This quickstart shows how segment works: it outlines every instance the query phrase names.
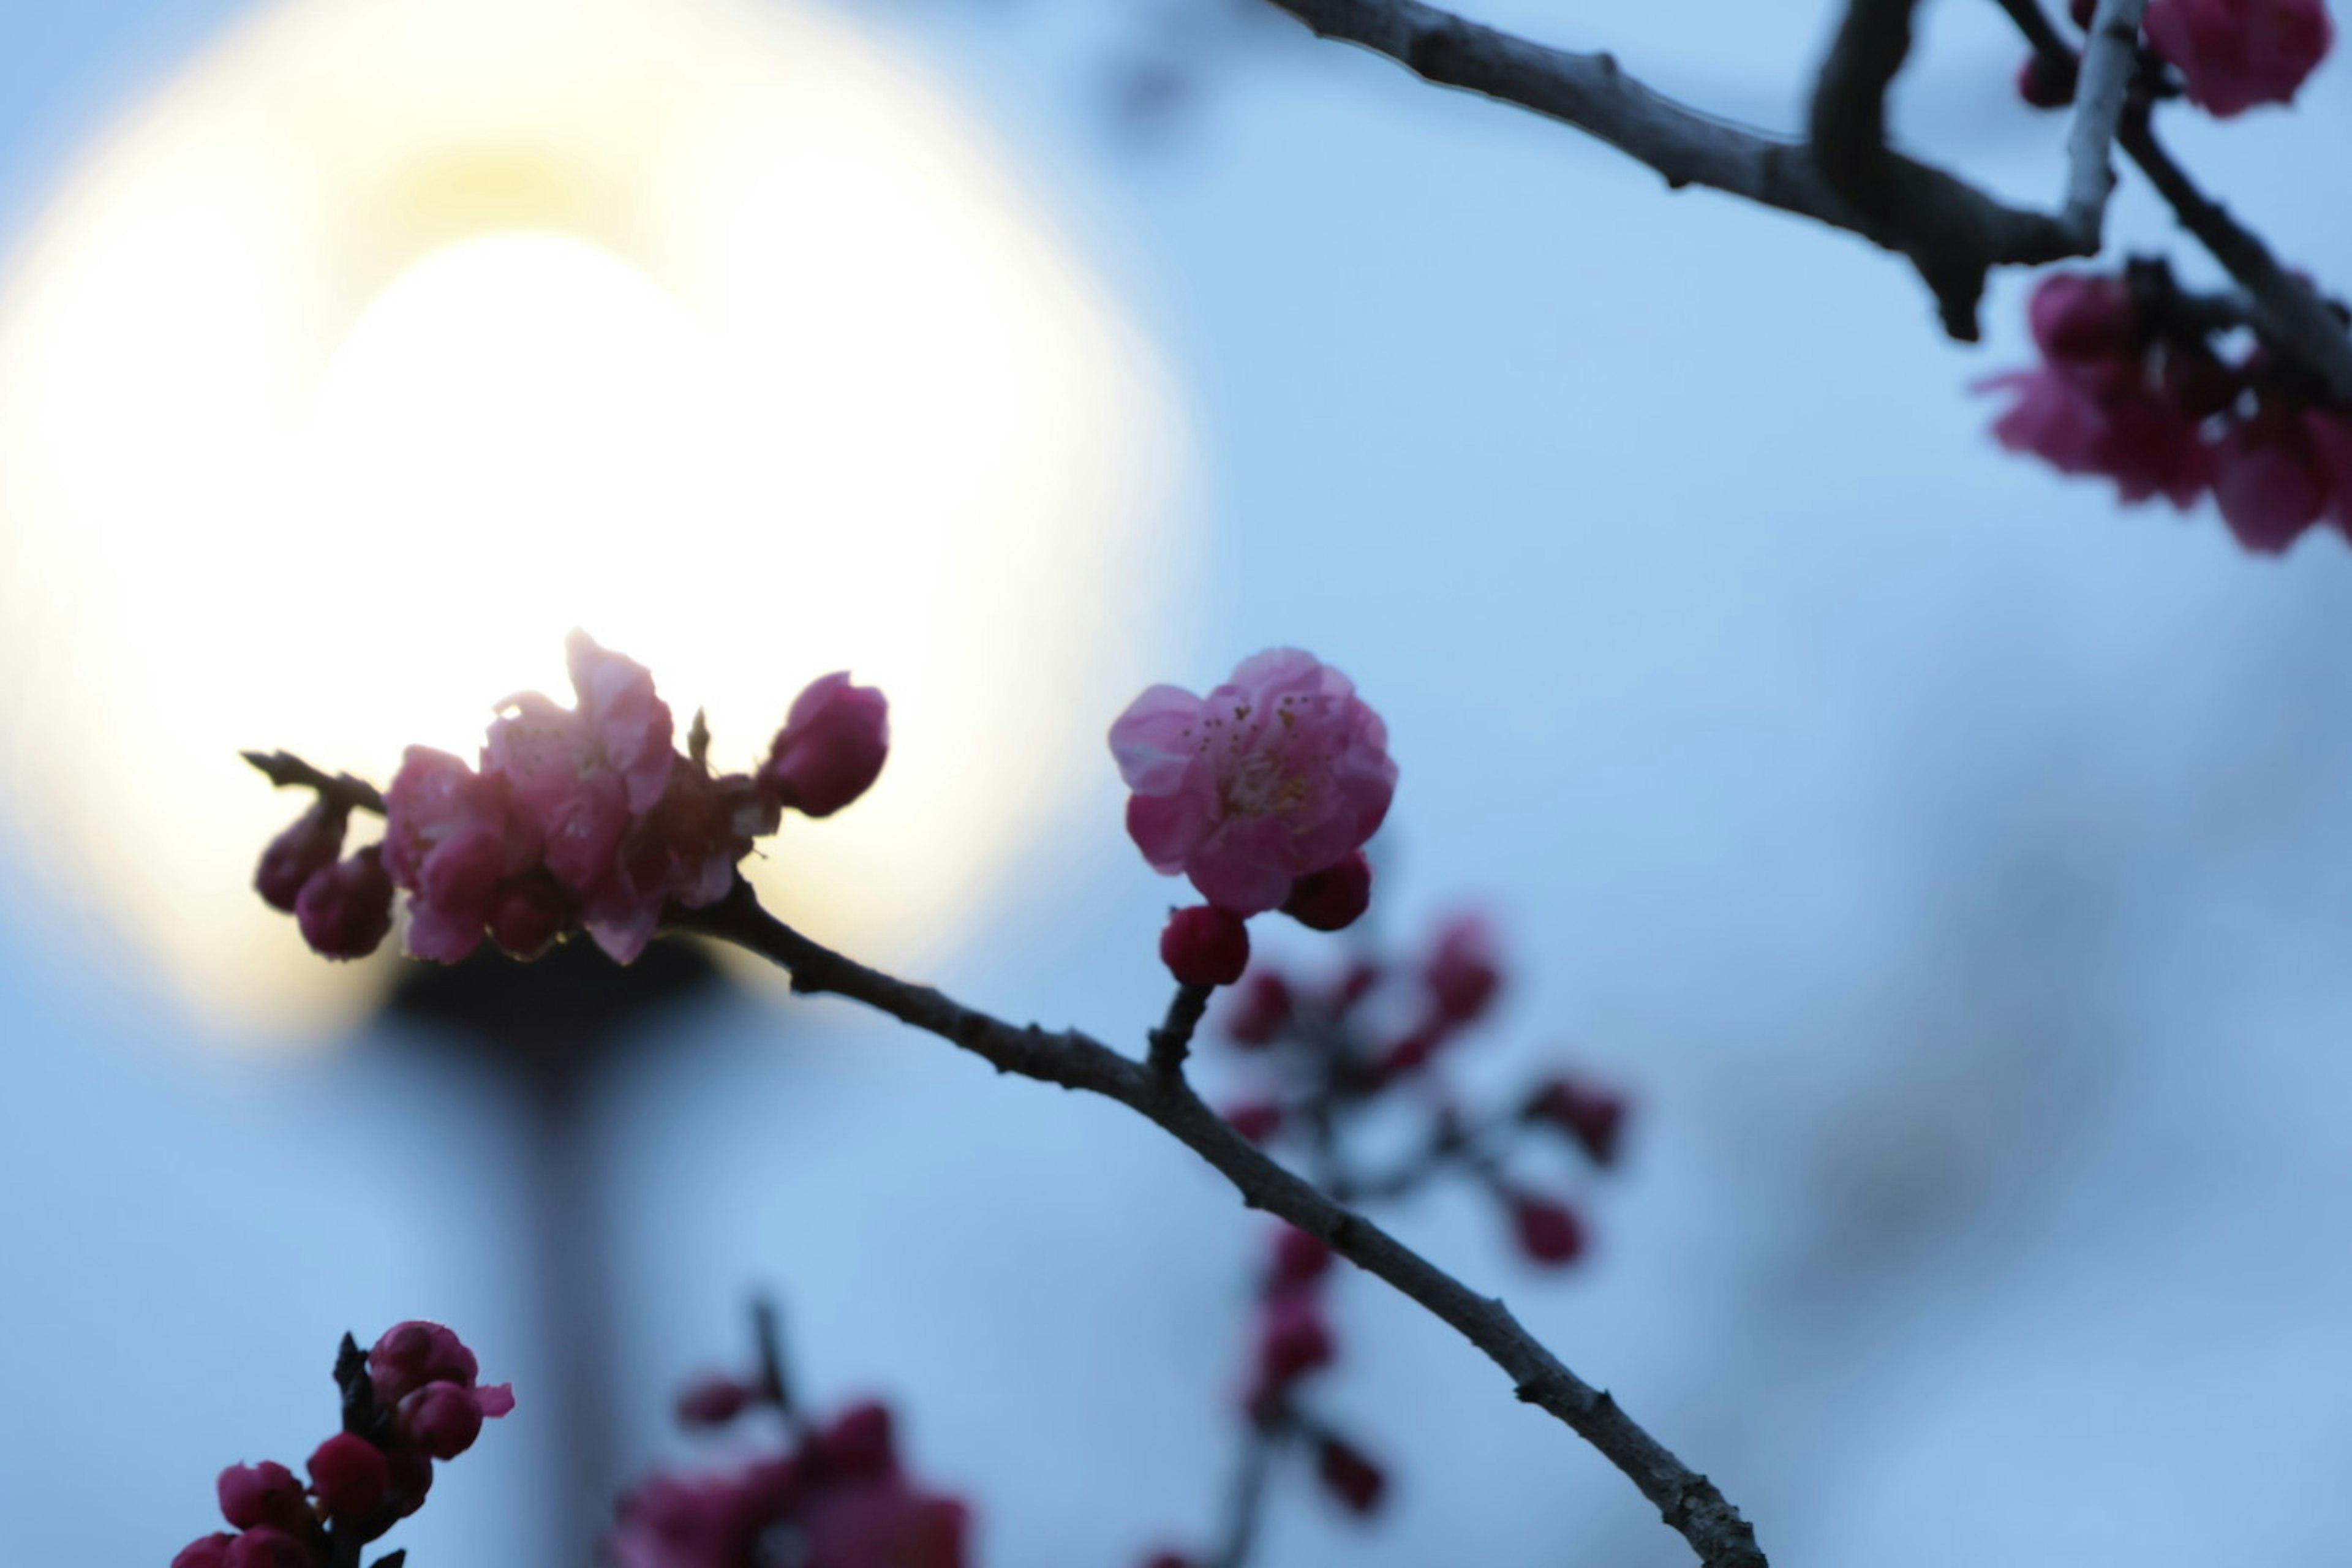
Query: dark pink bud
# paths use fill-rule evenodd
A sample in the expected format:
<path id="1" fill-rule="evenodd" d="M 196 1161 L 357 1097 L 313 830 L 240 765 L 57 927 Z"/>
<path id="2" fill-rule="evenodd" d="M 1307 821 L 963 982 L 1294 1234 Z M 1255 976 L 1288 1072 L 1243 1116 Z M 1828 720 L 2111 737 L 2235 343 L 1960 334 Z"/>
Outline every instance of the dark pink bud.
<path id="1" fill-rule="evenodd" d="M 1522 1110 L 1526 1120 L 1549 1122 L 1575 1139 L 1596 1163 L 1606 1166 L 1615 1163 L 1627 1105 L 1622 1096 L 1575 1079 L 1557 1078 L 1540 1084 Z"/>
<path id="2" fill-rule="evenodd" d="M 2282 553 L 2317 521 L 2328 506 L 2336 476 L 2303 410 L 2281 402 L 2265 402 L 2250 418 L 2231 424 L 2214 448 L 2212 490 L 2224 520 L 2242 546 L 2253 553 Z"/>
<path id="3" fill-rule="evenodd" d="M 2079 76 L 2079 58 L 2074 55 L 2053 57 L 2036 52 L 2028 56 L 2020 67 L 2015 80 L 2017 92 L 2029 106 L 2051 110 L 2063 107 L 2074 101 Z"/>
<path id="4" fill-rule="evenodd" d="M 1312 930 L 1335 932 L 1354 923 L 1367 910 L 1371 897 L 1373 875 L 1370 860 L 1359 848 L 1339 864 L 1296 879 L 1281 910 Z"/>
<path id="5" fill-rule="evenodd" d="M 215 1532 L 190 1543 L 173 1558 L 171 1568 L 226 1568 L 227 1550 L 236 1538 L 226 1532 Z"/>
<path id="6" fill-rule="evenodd" d="M 1326 1436 L 1318 1445 L 1318 1474 L 1327 1491 L 1354 1514 L 1369 1517 L 1379 1510 L 1388 1484 L 1383 1470 L 1358 1449 L 1337 1437 Z"/>
<path id="7" fill-rule="evenodd" d="M 1244 919 L 1215 906 L 1203 904 L 1174 910 L 1163 931 L 1160 943 L 1160 955 L 1174 978 L 1181 984 L 1208 986 L 1229 985 L 1241 978 L 1248 964 L 1250 946 Z"/>
<path id="8" fill-rule="evenodd" d="M 2038 284 L 2029 304 L 2029 321 L 2036 342 L 2046 360 L 2084 385 L 2095 388 L 2137 378 L 2143 325 L 2139 309 L 2125 279 L 2117 275 L 2062 271 L 2049 274 Z"/>
<path id="9" fill-rule="evenodd" d="M 316 1568 L 314 1555 L 300 1538 L 275 1528 L 264 1527 L 247 1531 L 230 1544 L 226 1553 L 224 1568 Z"/>
<path id="10" fill-rule="evenodd" d="M 1262 968 L 1248 974 L 1236 994 L 1234 1004 L 1226 1009 L 1223 1019 L 1227 1038 L 1244 1047 L 1259 1047 L 1272 1043 L 1289 1022 L 1294 1013 L 1294 999 L 1289 984 L 1279 973 Z"/>
<path id="11" fill-rule="evenodd" d="M 401 1441 L 436 1459 L 450 1460 L 468 1449 L 479 1436 L 484 1413 L 474 1391 L 446 1381 L 431 1383 L 402 1398 L 396 1409 L 395 1430 Z"/>
<path id="12" fill-rule="evenodd" d="M 287 1467 L 271 1460 L 253 1465 L 234 1465 L 224 1469 L 217 1478 L 216 1495 L 225 1521 L 241 1531 L 262 1527 L 299 1528 L 312 1518 L 302 1484 Z"/>
<path id="13" fill-rule="evenodd" d="M 331 960 L 355 960 L 373 952 L 392 928 L 393 882 L 382 865 L 379 847 L 372 846 L 312 875 L 302 886 L 294 908 L 303 939 L 314 951 Z"/>
<path id="14" fill-rule="evenodd" d="M 371 1514 L 381 1507 L 391 1487 L 390 1467 L 383 1452 L 360 1436 L 341 1432 L 325 1440 L 311 1455 L 308 1463 L 313 1494 L 331 1517 L 357 1517 Z"/>
<path id="15" fill-rule="evenodd" d="M 395 1519 L 405 1518 L 415 1514 L 423 1505 L 433 1483 L 432 1461 L 424 1454 L 402 1449 L 388 1456 L 390 1483 L 385 1506 Z"/>
<path id="16" fill-rule="evenodd" d="M 1438 1016 L 1454 1025 L 1469 1024 L 1486 1012 L 1502 981 L 1492 926 L 1478 915 L 1465 915 L 1453 920 L 1441 931 L 1423 975 Z"/>
<path id="17" fill-rule="evenodd" d="M 478 1377 L 478 1361 L 453 1331 L 430 1321 L 407 1321 L 387 1331 L 369 1352 L 368 1365 L 378 1404 L 392 1405 L 428 1382 L 446 1381 L 469 1388 Z"/>
<path id="18" fill-rule="evenodd" d="M 1335 1354 L 1335 1342 L 1320 1305 L 1311 1297 L 1300 1292 L 1286 1292 L 1270 1300 L 1262 1320 L 1258 1362 L 1260 1384 L 1279 1389 L 1309 1372 L 1329 1364 Z"/>
<path id="19" fill-rule="evenodd" d="M 1522 1251 L 1532 1260 L 1549 1267 L 1562 1267 L 1577 1261 L 1588 1245 L 1584 1226 L 1576 1214 L 1563 1204 L 1534 1194 L 1514 1193 L 1508 1198 L 1514 1227 Z"/>
<path id="20" fill-rule="evenodd" d="M 884 766 L 888 749 L 887 702 L 880 689 L 852 685 L 846 670 L 822 677 L 804 689 L 795 700 L 759 775 L 760 782 L 782 803 L 812 817 L 825 817 L 852 803 L 873 784 Z"/>
<path id="21" fill-rule="evenodd" d="M 2333 27 L 2323 0 L 2151 0 L 2143 27 L 2151 48 L 2181 71 L 2189 100 L 2218 117 L 2231 117 L 2261 104 L 2288 102 L 2332 47 Z"/>
<path id="22" fill-rule="evenodd" d="M 678 1396 L 675 1408 L 678 1421 L 688 1427 L 717 1427 L 730 1423 L 746 1409 L 763 1401 L 762 1392 L 754 1386 L 729 1376 L 710 1375 L 690 1384 Z"/>
<path id="23" fill-rule="evenodd" d="M 576 897 L 542 866 L 501 883 L 491 901 L 488 927 L 492 941 L 509 956 L 526 960 L 539 957 L 574 922 L 579 908 Z"/>
<path id="24" fill-rule="evenodd" d="M 819 1437 L 818 1446 L 828 1477 L 881 1476 L 896 1470 L 896 1459 L 892 1416 L 886 1405 L 871 1401 L 854 1405 L 835 1420 Z"/>
<path id="25" fill-rule="evenodd" d="M 348 809 L 320 796 L 305 813 L 268 845 L 256 870 L 255 887 L 266 902 L 283 912 L 294 913 L 301 889 L 313 875 L 334 864 L 341 855 L 348 822 Z"/>
<path id="26" fill-rule="evenodd" d="M 1278 1133 L 1286 1119 L 1285 1109 L 1277 1102 L 1261 1100 L 1244 1102 L 1226 1108 L 1223 1113 L 1224 1118 L 1241 1135 L 1254 1143 L 1263 1144 Z"/>
<path id="27" fill-rule="evenodd" d="M 1272 1286 L 1276 1291 L 1297 1287 L 1320 1279 L 1328 1271 L 1334 1253 L 1327 1242 L 1286 1224 L 1276 1235 Z"/>

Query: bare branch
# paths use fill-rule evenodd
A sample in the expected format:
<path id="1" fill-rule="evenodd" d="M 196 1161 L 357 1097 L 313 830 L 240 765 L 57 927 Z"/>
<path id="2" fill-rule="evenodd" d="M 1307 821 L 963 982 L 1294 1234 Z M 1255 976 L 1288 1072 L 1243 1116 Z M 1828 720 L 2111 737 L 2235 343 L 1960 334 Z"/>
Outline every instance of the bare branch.
<path id="1" fill-rule="evenodd" d="M 348 773 L 330 775 L 294 754 L 282 751 L 268 753 L 251 750 L 239 755 L 278 787 L 308 787 L 324 798 L 341 803 L 347 809 L 358 809 L 382 816 L 385 809 L 383 795 L 372 784 Z"/>
<path id="2" fill-rule="evenodd" d="M 1691 1470 L 1626 1415 L 1607 1393 L 1587 1384 L 1523 1328 L 1500 1300 L 1482 1297 L 1364 1217 L 1343 1207 L 1239 1135 L 1200 1100 L 1179 1074 L 1160 1072 L 1081 1033 L 1015 1026 L 958 1003 L 941 993 L 867 968 L 812 941 L 768 913 L 740 878 L 727 900 L 699 911 L 673 910 L 675 928 L 731 942 L 787 969 L 796 993 L 844 995 L 958 1045 L 1000 1070 L 1115 1100 L 1161 1127 L 1224 1175 L 1249 1206 L 1268 1212 L 1315 1236 L 1454 1328 L 1512 1378 L 1518 1397 L 1557 1416 L 1622 1470 L 1709 1568 L 1766 1568 L 1751 1528 L 1706 1478 Z"/>
<path id="3" fill-rule="evenodd" d="M 2264 243 L 2200 190 L 2161 145 L 2154 134 L 2149 104 L 2136 100 L 2125 110 L 2117 132 L 2118 142 L 2146 174 L 2186 226 L 2244 289 L 2258 314 L 2258 331 L 2319 376 L 2336 405 L 2352 408 L 2352 335 L 2330 304 L 2304 279 L 2282 267 Z"/>
<path id="4" fill-rule="evenodd" d="M 2069 174 L 2061 220 L 2071 231 L 2082 256 L 2095 255 L 2102 247 L 2105 212 L 2116 182 L 2110 155 L 2137 67 L 2139 30 L 2149 0 L 2099 0 L 2080 68 L 2074 116 L 2068 138 Z"/>
<path id="5" fill-rule="evenodd" d="M 1181 1073 L 1193 1034 L 1204 1015 L 1214 987 L 1182 984 L 1172 997 L 1163 1025 L 1150 1032 L 1148 1040 L 1150 1063 L 1155 1071 L 1173 1076 Z"/>
<path id="6" fill-rule="evenodd" d="M 1700 184 L 1853 233 L 1913 259 L 1937 295 L 1948 331 L 1967 342 L 1977 337 L 1976 305 L 1987 269 L 1995 265 L 2038 264 L 2082 253 L 2072 231 L 2054 216 L 2009 207 L 1948 173 L 1881 148 L 1893 205 L 1879 209 L 1859 205 L 1826 177 L 1808 145 L 1719 121 L 1656 92 L 1624 73 L 1611 55 L 1572 53 L 1542 46 L 1413 0 L 1267 0 L 1324 37 L 1349 41 L 1392 58 L 1434 84 L 1471 90 L 1582 129 L 1656 170 L 1674 187 Z"/>

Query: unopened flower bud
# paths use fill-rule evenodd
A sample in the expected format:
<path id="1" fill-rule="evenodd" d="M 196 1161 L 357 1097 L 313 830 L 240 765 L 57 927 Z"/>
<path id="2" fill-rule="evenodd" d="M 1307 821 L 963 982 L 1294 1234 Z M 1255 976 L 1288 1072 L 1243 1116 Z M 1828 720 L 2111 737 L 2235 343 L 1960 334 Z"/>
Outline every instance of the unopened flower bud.
<path id="1" fill-rule="evenodd" d="M 730 1423 L 746 1409 L 762 1400 L 761 1390 L 737 1379 L 719 1374 L 699 1379 L 681 1393 L 675 1407 L 678 1421 L 688 1427 L 717 1427 Z"/>
<path id="2" fill-rule="evenodd" d="M 236 1538 L 226 1532 L 215 1532 L 192 1542 L 174 1556 L 169 1568 L 226 1568 L 227 1550 Z"/>
<path id="3" fill-rule="evenodd" d="M 398 1450 L 388 1456 L 390 1484 L 385 1504 L 389 1512 L 396 1519 L 409 1517 L 421 1509 L 432 1486 L 434 1476 L 432 1460 L 424 1454 L 409 1450 Z"/>
<path id="4" fill-rule="evenodd" d="M 1578 1260 L 1587 1246 L 1585 1227 L 1575 1212 L 1563 1204 L 1534 1194 L 1514 1193 L 1508 1199 L 1515 1233 L 1523 1253 L 1533 1261 L 1549 1267 L 1563 1267 Z"/>
<path id="5" fill-rule="evenodd" d="M 373 1513 L 383 1503 L 391 1486 L 389 1463 L 383 1452 L 362 1436 L 350 1433 L 338 1433 L 322 1442 L 308 1460 L 312 1493 L 331 1517 L 361 1517 Z"/>
<path id="6" fill-rule="evenodd" d="M 1339 864 L 1297 879 L 1282 907 L 1283 912 L 1313 930 L 1334 932 L 1351 925 L 1367 911 L 1371 896 L 1373 874 L 1369 859 L 1359 848 Z"/>
<path id="7" fill-rule="evenodd" d="M 491 902 L 488 927 L 492 940 L 509 956 L 527 960 L 540 956 L 571 926 L 579 910 L 576 899 L 543 866 L 502 882 Z"/>
<path id="8" fill-rule="evenodd" d="M 254 887 L 267 903 L 286 913 L 295 912 L 301 889 L 313 875 L 334 864 L 341 855 L 348 823 L 348 808 L 321 795 L 315 799 L 311 806 L 266 847 L 256 871 Z"/>
<path id="9" fill-rule="evenodd" d="M 795 700 L 759 775 L 760 782 L 784 805 L 813 817 L 825 817 L 852 803 L 872 786 L 886 763 L 888 748 L 887 702 L 879 689 L 854 686 L 846 670 L 822 677 L 805 689 Z"/>
<path id="10" fill-rule="evenodd" d="M 1159 941 L 1161 958 L 1175 979 L 1181 984 L 1207 986 L 1228 985 L 1239 980 L 1248 965 L 1250 943 L 1244 918 L 1213 905 L 1202 904 L 1174 910 Z"/>
<path id="11" fill-rule="evenodd" d="M 1224 1034 L 1234 1044 L 1251 1048 L 1270 1045 L 1288 1024 L 1294 1013 L 1294 998 L 1288 983 L 1279 973 L 1262 968 L 1249 973 L 1237 992 L 1233 1005 L 1223 1013 Z"/>
<path id="12" fill-rule="evenodd" d="M 483 1411 L 472 1390 L 446 1381 L 431 1383 L 404 1397 L 397 1407 L 394 1428 L 401 1441 L 436 1459 L 449 1460 L 467 1450 L 478 1437 L 483 1423 Z"/>
<path id="13" fill-rule="evenodd" d="M 239 1530 L 251 1530 L 264 1526 L 299 1527 L 311 1517 L 302 1484 L 287 1467 L 271 1460 L 251 1465 L 233 1465 L 221 1471 L 216 1480 L 216 1496 L 225 1521 Z"/>
<path id="14" fill-rule="evenodd" d="M 368 1368 L 378 1404 L 394 1406 L 414 1391 L 432 1382 L 448 1382 L 470 1388 L 479 1376 L 478 1361 L 455 1331 L 437 1322 L 419 1320 L 400 1322 L 382 1335 L 368 1354 Z"/>
<path id="15" fill-rule="evenodd" d="M 1573 1137 L 1597 1164 L 1612 1165 L 1617 1157 L 1627 1103 L 1621 1095 L 1571 1078 L 1557 1078 L 1542 1083 L 1529 1098 L 1522 1111 L 1526 1121 L 1549 1122 Z"/>
<path id="16" fill-rule="evenodd" d="M 2074 100 L 2080 71 L 2079 58 L 2074 55 L 2053 56 L 2036 51 L 2022 60 L 2014 80 L 2021 100 L 2035 109 L 2052 110 L 2065 107 Z"/>
<path id="17" fill-rule="evenodd" d="M 275 1528 L 264 1527 L 247 1531 L 232 1542 L 225 1554 L 225 1568 L 316 1568 L 314 1556 L 303 1541 L 295 1535 Z"/>
<path id="18" fill-rule="evenodd" d="M 1379 1510 L 1387 1486 L 1385 1472 L 1364 1454 L 1341 1439 L 1327 1436 L 1318 1444 L 1317 1465 L 1318 1477 L 1328 1492 L 1351 1512 L 1367 1517 Z"/>
<path id="19" fill-rule="evenodd" d="M 315 952 L 332 960 L 356 960 L 374 952 L 392 928 L 393 881 L 383 866 L 379 847 L 371 846 L 312 875 L 300 889 L 295 910 L 302 938 Z"/>

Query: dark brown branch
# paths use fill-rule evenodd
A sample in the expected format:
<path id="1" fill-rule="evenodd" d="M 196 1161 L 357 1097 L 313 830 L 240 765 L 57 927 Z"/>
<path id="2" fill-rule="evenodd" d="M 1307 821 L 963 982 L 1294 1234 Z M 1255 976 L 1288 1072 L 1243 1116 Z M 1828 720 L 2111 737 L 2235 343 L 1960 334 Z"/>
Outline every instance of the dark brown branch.
<path id="1" fill-rule="evenodd" d="M 1885 207 L 1860 205 L 1825 176 L 1810 146 L 1719 121 L 1656 92 L 1624 73 L 1612 57 L 1550 48 L 1412 0 L 1267 0 L 1324 37 L 1349 41 L 1391 58 L 1432 82 L 1483 94 L 1582 129 L 1659 172 L 1672 187 L 1699 184 L 1849 231 L 1912 258 L 1936 293 L 1948 331 L 1965 341 L 1977 337 L 1976 307 L 1987 268 L 1994 265 L 2037 264 L 2083 253 L 2074 236 L 2058 218 L 2007 206 L 1948 173 L 1882 149 L 1884 179 L 1895 195 Z"/>
<path id="2" fill-rule="evenodd" d="M 278 787 L 308 787 L 328 800 L 339 802 L 348 809 L 358 809 L 382 816 L 385 809 L 383 796 L 374 785 L 347 773 L 329 775 L 300 758 L 283 751 L 268 753 L 250 750 L 239 754 Z"/>
<path id="3" fill-rule="evenodd" d="M 2117 133 L 2118 142 L 2146 174 L 2182 223 L 2244 289 L 2258 313 L 2257 331 L 2320 377 L 2336 405 L 2352 407 L 2352 336 L 2328 302 L 2306 281 L 2282 266 L 2261 239 L 2200 190 L 2154 135 L 2150 105 L 2137 100 L 2126 109 Z"/>
<path id="4" fill-rule="evenodd" d="M 798 994 L 835 994 L 859 1002 L 958 1045 L 1003 1071 L 1105 1097 L 1127 1106 L 1174 1136 L 1225 1177 L 1248 1204 L 1315 1236 L 1456 1330 L 1511 1378 L 1519 1398 L 1557 1416 L 1623 1471 L 1709 1568 L 1764 1568 L 1766 1560 L 1748 1524 L 1706 1478 L 1693 1471 L 1630 1418 L 1607 1394 L 1582 1381 L 1521 1326 L 1501 1300 L 1479 1295 L 1367 1219 L 1343 1207 L 1244 1139 L 1201 1100 L 1181 1076 L 1159 1072 L 1081 1033 L 1013 1026 L 961 1005 L 940 992 L 869 969 L 815 942 L 769 914 L 740 879 L 728 899 L 702 911 L 676 911 L 676 928 L 729 941 L 786 969 Z"/>
<path id="5" fill-rule="evenodd" d="M 1171 1000 L 1163 1024 L 1148 1036 L 1149 1060 L 1154 1070 L 1170 1075 L 1180 1075 L 1194 1033 L 1206 1010 L 1214 988 L 1207 985 L 1181 984 Z"/>

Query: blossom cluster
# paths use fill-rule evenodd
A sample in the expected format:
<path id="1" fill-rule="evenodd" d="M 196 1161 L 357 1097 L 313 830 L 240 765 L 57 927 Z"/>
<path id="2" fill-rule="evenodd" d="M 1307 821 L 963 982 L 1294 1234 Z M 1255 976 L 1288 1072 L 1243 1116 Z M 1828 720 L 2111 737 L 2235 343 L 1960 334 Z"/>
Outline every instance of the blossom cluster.
<path id="1" fill-rule="evenodd" d="M 705 1428 L 729 1426 L 764 1408 L 785 1417 L 792 1441 L 783 1448 L 728 1468 L 695 1474 L 656 1473 L 621 1498 L 608 1548 L 619 1568 L 769 1568 L 782 1563 L 800 1568 L 965 1568 L 971 1510 L 959 1500 L 927 1490 L 909 1477 L 899 1458 L 890 1411 L 878 1402 L 857 1403 L 821 1426 L 801 1425 L 774 1379 L 714 1378 L 690 1387 L 678 1404 L 682 1424 Z"/>
<path id="2" fill-rule="evenodd" d="M 1381 717 L 1358 697 L 1349 678 L 1301 650 L 1277 647 L 1246 659 L 1205 698 L 1171 685 L 1155 685 L 1138 697 L 1110 727 L 1110 748 L 1131 794 L 1125 816 L 1129 835 L 1156 871 L 1187 876 L 1207 902 L 1176 911 L 1162 936 L 1161 955 L 1181 984 L 1225 985 L 1241 977 L 1250 956 L 1246 920 L 1277 908 L 1315 930 L 1336 931 L 1353 923 L 1369 906 L 1373 873 L 1361 849 L 1388 815 L 1398 776 Z"/>
<path id="3" fill-rule="evenodd" d="M 2256 553 L 2282 552 L 2321 521 L 2352 535 L 2352 411 L 2332 406 L 2306 371 L 2259 343 L 2230 358 L 2218 322 L 2179 290 L 2162 262 L 2141 260 L 2119 276 L 2067 271 L 2048 275 L 2033 294 L 2029 317 L 2042 364 L 1992 378 L 1985 385 L 2014 393 L 2015 400 L 1993 426 L 2003 446 L 2040 457 L 2065 473 L 2104 475 L 2129 503 L 2162 495 L 2184 510 L 2210 490 L 2238 542 Z"/>
<path id="4" fill-rule="evenodd" d="M 171 1568 L 337 1568 L 358 1562 L 358 1547 L 376 1540 L 421 1507 L 434 1480 L 434 1462 L 453 1459 L 473 1446 L 486 1419 L 503 1416 L 515 1407 L 510 1384 L 480 1384 L 477 1358 L 455 1333 L 438 1323 L 413 1320 L 390 1329 L 364 1356 L 347 1336 L 335 1372 L 342 1397 L 342 1429 L 319 1445 L 307 1461 L 308 1485 L 277 1461 L 234 1465 L 221 1471 L 215 1487 L 221 1513 L 233 1530 L 205 1534 L 173 1557 Z"/>
<path id="5" fill-rule="evenodd" d="M 640 954 L 672 904 L 702 909 L 725 896 L 755 838 L 777 831 L 784 809 L 825 817 L 858 798 L 877 778 L 888 752 L 887 704 L 879 690 L 853 685 L 845 672 L 824 676 L 800 693 L 761 765 L 752 772 L 713 775 L 698 720 L 685 753 L 675 749 L 673 715 L 643 667 L 576 631 L 567 645 L 572 706 L 528 691 L 501 702 L 476 765 L 441 750 L 411 745 L 383 801 L 386 821 L 383 842 L 343 855 L 350 802 L 326 794 L 265 850 L 255 882 L 266 900 L 296 915 L 308 943 L 331 959 L 372 953 L 391 930 L 394 889 L 410 894 L 405 945 L 414 956 L 456 963 L 489 940 L 510 956 L 532 957 L 577 927 L 621 963 Z"/>
<path id="6" fill-rule="evenodd" d="M 2179 89 L 2192 103 L 2219 118 L 2231 118 L 2260 105 L 2288 103 L 2330 50 L 2335 34 L 2324 0 L 2152 0 L 2145 14 L 2142 30 L 2155 56 L 2179 71 Z M 2073 100 L 2079 73 L 2079 57 L 2034 54 L 2021 68 L 2017 82 L 2021 96 L 2036 107 L 2057 108 Z M 2087 31 L 2093 24 L 2095 0 L 2071 0 L 2069 11 L 2077 27 Z"/>

